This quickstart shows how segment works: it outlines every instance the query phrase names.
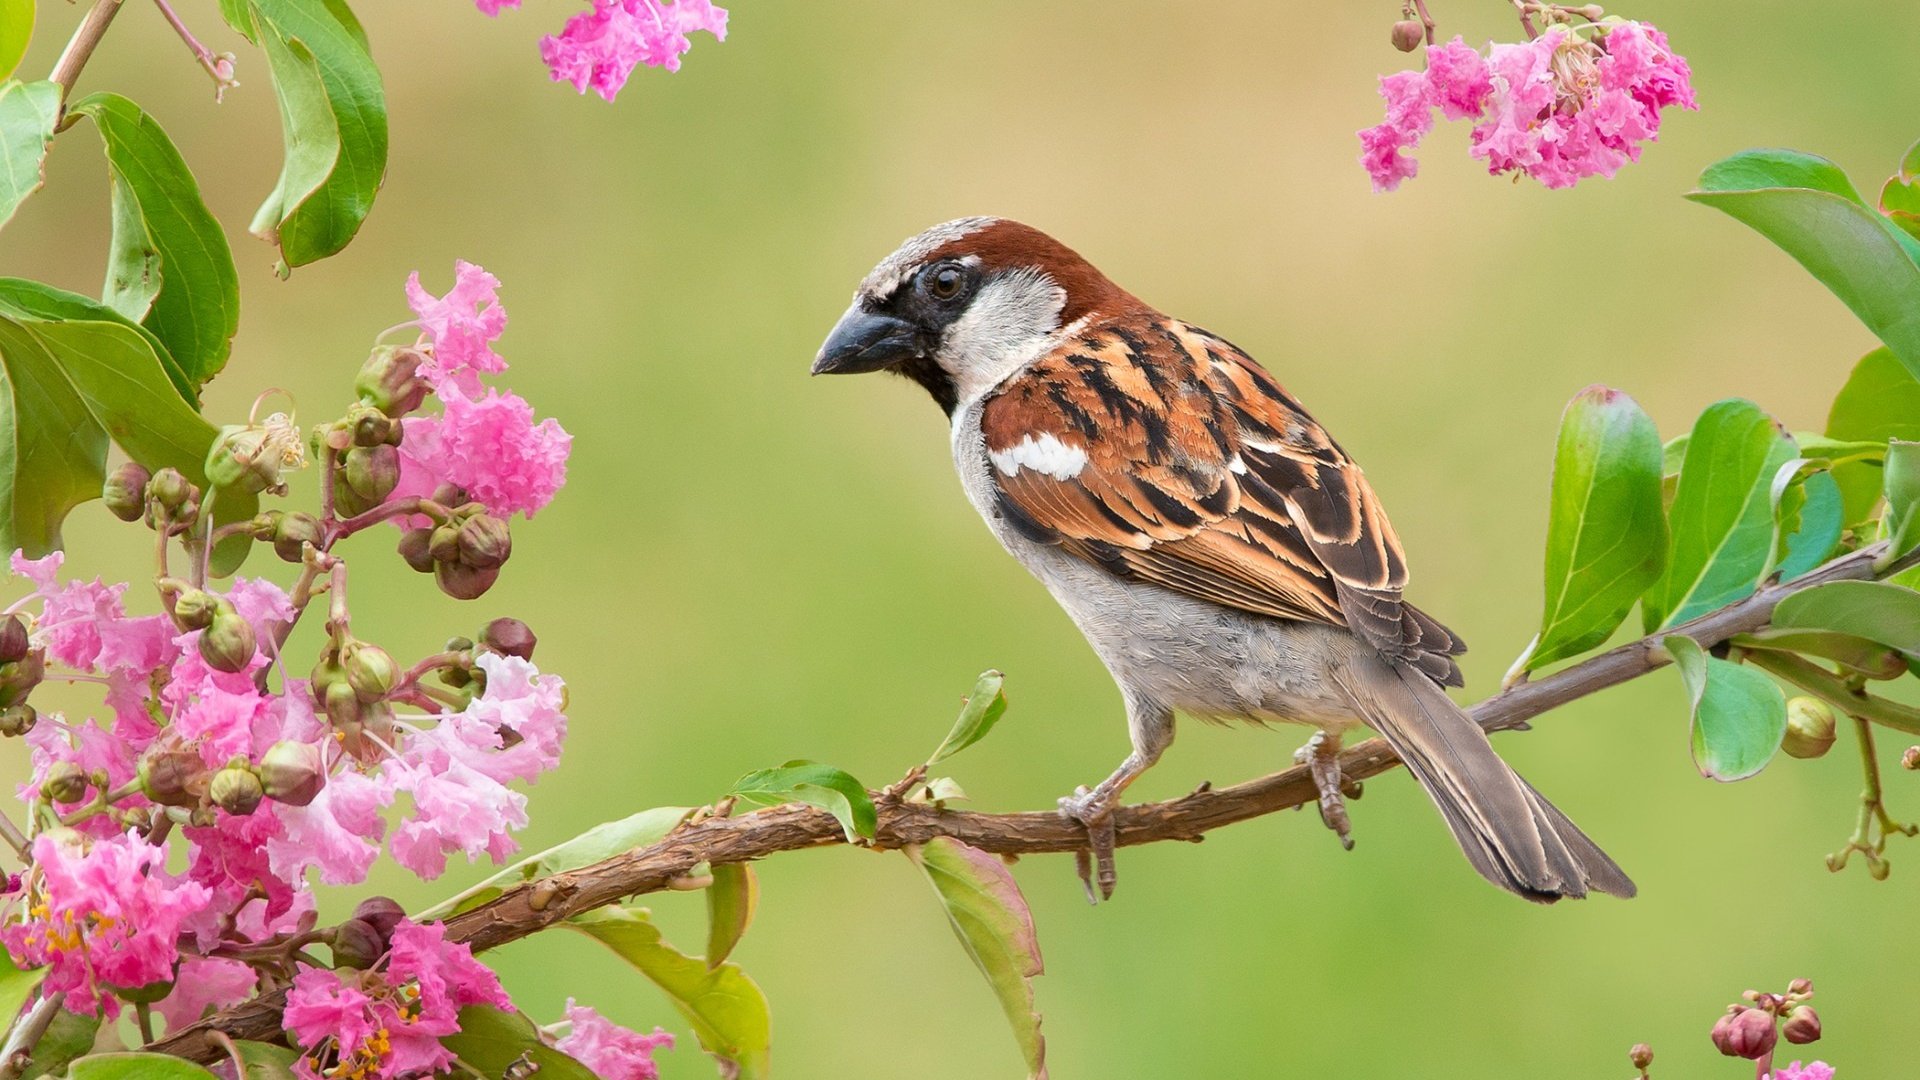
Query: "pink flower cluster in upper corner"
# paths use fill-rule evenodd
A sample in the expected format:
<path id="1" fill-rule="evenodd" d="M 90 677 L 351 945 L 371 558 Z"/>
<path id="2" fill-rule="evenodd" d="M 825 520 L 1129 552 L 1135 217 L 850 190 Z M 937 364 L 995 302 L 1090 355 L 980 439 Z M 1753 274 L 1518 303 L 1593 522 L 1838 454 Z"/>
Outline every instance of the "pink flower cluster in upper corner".
<path id="1" fill-rule="evenodd" d="M 554 81 L 570 83 L 583 95 L 590 88 L 608 102 L 614 100 L 636 66 L 642 65 L 678 71 L 681 56 L 691 49 L 690 33 L 704 30 L 723 42 L 726 36 L 728 12 L 706 0 L 592 0 L 594 9 L 578 13 L 568 20 L 560 34 L 543 37 L 539 48 Z M 521 0 L 474 0 L 483 13 L 496 16 L 502 8 L 518 8 Z"/>
<path id="2" fill-rule="evenodd" d="M 1665 34 L 1647 23 L 1608 19 L 1590 29 L 1557 24 L 1526 43 L 1492 45 L 1484 57 L 1459 39 L 1427 49 L 1427 68 L 1381 77 L 1380 91 L 1388 104 L 1384 123 L 1360 132 L 1361 160 L 1377 191 L 1390 191 L 1417 173 L 1417 162 L 1406 155 L 1433 126 L 1432 109 L 1439 108 L 1448 120 L 1477 119 L 1470 137 L 1471 155 L 1486 162 L 1490 174 L 1525 173 L 1550 188 L 1566 188 L 1589 176 L 1611 177 L 1625 164 L 1638 160 L 1643 143 L 1658 138 L 1662 110 L 1670 106 L 1697 109 L 1688 62 L 1670 49 Z"/>
<path id="3" fill-rule="evenodd" d="M 517 511 L 530 516 L 549 503 L 564 482 L 572 437 L 552 418 L 536 422 L 531 406 L 518 395 L 481 385 L 478 375 L 502 372 L 508 365 L 491 346 L 506 326 L 507 316 L 498 299 L 499 279 L 473 263 L 457 261 L 454 288 L 438 299 L 424 290 L 415 271 L 406 282 L 407 299 L 418 318 L 429 357 L 419 372 L 443 406 L 442 415 L 407 417 L 400 449 L 401 474 L 388 500 L 430 495 L 443 484 L 452 484 L 502 518 Z"/>

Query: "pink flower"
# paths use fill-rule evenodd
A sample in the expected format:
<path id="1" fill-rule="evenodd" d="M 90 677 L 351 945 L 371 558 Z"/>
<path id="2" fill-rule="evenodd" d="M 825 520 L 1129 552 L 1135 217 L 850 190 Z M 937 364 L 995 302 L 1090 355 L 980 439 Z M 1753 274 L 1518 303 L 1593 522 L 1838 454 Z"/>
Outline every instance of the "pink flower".
<path id="1" fill-rule="evenodd" d="M 504 8 L 519 9 L 522 0 L 475 0 L 477 8 L 483 13 L 489 16 L 497 16 L 500 10 Z"/>
<path id="2" fill-rule="evenodd" d="M 502 518 L 517 510 L 531 516 L 548 503 L 564 482 L 572 437 L 552 418 L 535 423 L 531 406 L 519 396 L 490 389 L 475 399 L 452 385 L 442 385 L 438 393 L 445 405 L 442 417 L 408 417 L 400 450 L 401 477 L 389 500 L 429 495 L 442 483 L 454 483 Z"/>
<path id="3" fill-rule="evenodd" d="M 1774 1070 L 1774 1080 L 1833 1080 L 1835 1072 L 1832 1067 L 1823 1062 L 1816 1061 L 1804 1066 L 1798 1061 L 1794 1061 L 1790 1065 Z"/>
<path id="4" fill-rule="evenodd" d="M 475 661 L 486 676 L 486 690 L 463 711 L 442 715 L 435 727 L 409 736 L 401 757 L 415 766 L 439 771 L 452 762 L 463 764 L 502 784 L 514 779 L 531 781 L 558 764 L 568 721 L 562 709 L 566 690 L 560 677 L 541 674 L 530 661 L 484 652 Z"/>
<path id="5" fill-rule="evenodd" d="M 89 583 L 71 581 L 62 586 L 55 580 L 65 558 L 59 551 L 38 560 L 28 560 L 17 550 L 10 559 L 13 573 L 29 578 L 45 604 L 36 626 L 36 643 L 44 645 L 49 659 L 83 671 L 146 670 L 159 666 L 166 654 L 172 630 L 163 617 L 127 618 L 122 600 L 127 584 L 106 585 L 97 578 Z"/>
<path id="6" fill-rule="evenodd" d="M 173 990 L 154 1007 L 165 1018 L 168 1032 L 174 1032 L 201 1019 L 208 1008 L 222 1008 L 239 1003 L 252 995 L 258 982 L 258 974 L 252 967 L 240 961 L 230 959 L 189 956 L 181 960 Z"/>
<path id="7" fill-rule="evenodd" d="M 555 1048 L 575 1058 L 602 1080 L 657 1080 L 658 1071 L 651 1055 L 656 1048 L 673 1049 L 674 1037 L 658 1027 L 650 1034 L 642 1034 L 614 1024 L 602 1017 L 591 1007 L 577 1005 L 570 997 L 566 1006 L 566 1016 L 572 1026 L 570 1032 L 556 1042 Z"/>
<path id="8" fill-rule="evenodd" d="M 459 1030 L 456 1014 L 465 1005 L 486 1004 L 505 1009 L 513 1006 L 493 972 L 472 958 L 469 946 L 446 942 L 444 925 L 401 921 L 395 929 L 384 972 L 372 975 L 307 968 L 295 975 L 284 1015 L 288 1031 L 305 1052 L 298 1066 L 304 1077 L 356 1076 L 374 1080 L 417 1076 L 443 1071 L 454 1059 L 438 1040 Z"/>
<path id="9" fill-rule="evenodd" d="M 209 683 L 171 717 L 170 729 L 178 737 L 198 745 L 203 759 L 209 767 L 220 767 L 237 755 L 247 756 L 253 748 L 255 725 L 267 715 L 271 700 L 249 688 L 245 693 L 234 693 Z"/>
<path id="10" fill-rule="evenodd" d="M 0 937 L 20 967 L 50 966 L 43 991 L 66 991 L 66 1008 L 90 1016 L 115 1007 L 105 997 L 116 988 L 136 988 L 171 978 L 178 953 L 177 940 L 182 924 L 211 900 L 211 891 L 202 885 L 174 877 L 166 871 L 167 848 L 148 844 L 133 834 L 90 840 L 70 832 L 40 835 L 31 852 L 40 877 L 29 898 L 26 920 L 0 928 Z"/>
<path id="11" fill-rule="evenodd" d="M 262 919 L 275 920 L 292 909 L 299 882 L 273 872 L 268 844 L 284 837 L 280 820 L 262 807 L 251 815 L 239 816 L 216 809 L 213 827 L 190 827 L 182 830 L 192 845 L 188 879 L 210 888 L 215 902 L 208 910 L 207 926 L 194 925 L 193 929 L 202 935 L 203 947 L 212 947 L 221 920 L 261 896 L 265 901 Z"/>
<path id="12" fill-rule="evenodd" d="M 540 50 L 555 82 L 569 82 L 582 94 L 590 87 L 607 101 L 613 101 L 635 67 L 642 64 L 677 72 L 681 56 L 692 47 L 687 35 L 702 29 L 725 41 L 728 12 L 706 0 L 678 0 L 670 5 L 657 0 L 593 0 L 594 10 L 572 16 L 560 35 L 544 37 Z"/>
<path id="13" fill-rule="evenodd" d="M 1461 37 L 1457 37 L 1442 46 L 1430 46 L 1427 51 L 1427 69 L 1425 73 L 1429 101 L 1441 108 L 1445 117 L 1450 121 L 1479 116 L 1484 109 L 1486 99 L 1493 89 L 1491 70 L 1486 60 L 1475 50 L 1465 45 Z"/>
<path id="14" fill-rule="evenodd" d="M 378 845 L 387 828 L 381 811 L 394 800 L 394 784 L 383 774 L 370 776 L 349 767 L 331 776 L 319 795 L 307 806 L 297 807 L 275 802 L 268 804 L 282 825 L 283 835 L 266 841 L 272 874 L 290 881 L 300 881 L 309 867 L 319 867 L 322 882 L 329 884 L 356 884 L 364 880 L 379 851 Z"/>
<path id="15" fill-rule="evenodd" d="M 396 828 L 390 840 L 390 850 L 396 862 L 429 881 L 445 871 L 447 853 L 463 851 L 471 861 L 485 851 L 497 864 L 519 848 L 510 833 L 527 826 L 526 797 L 459 761 L 445 761 L 434 767 L 403 768 L 398 787 L 411 793 L 417 814 Z"/>
<path id="16" fill-rule="evenodd" d="M 505 369 L 506 363 L 489 344 L 503 333 L 508 318 L 497 297 L 498 279 L 480 267 L 462 260 L 455 263 L 456 279 L 454 287 L 444 297 L 436 298 L 424 291 L 417 271 L 409 275 L 405 287 L 408 302 L 433 345 L 431 361 L 421 368 L 421 376 L 436 387 L 448 381 L 473 394 L 480 389 L 475 373 L 496 373 Z"/>

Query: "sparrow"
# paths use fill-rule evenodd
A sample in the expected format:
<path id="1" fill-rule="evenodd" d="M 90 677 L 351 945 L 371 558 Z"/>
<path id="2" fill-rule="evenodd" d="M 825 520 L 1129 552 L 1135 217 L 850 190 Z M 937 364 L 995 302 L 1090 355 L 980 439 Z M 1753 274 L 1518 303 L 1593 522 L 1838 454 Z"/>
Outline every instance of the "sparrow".
<path id="1" fill-rule="evenodd" d="M 1090 897 L 1110 897 L 1115 883 L 1113 812 L 1126 787 L 1159 759 L 1174 737 L 1176 711 L 1205 720 L 1298 723 L 1316 730 L 1296 758 L 1310 767 L 1323 821 L 1352 847 L 1337 757 L 1342 735 L 1362 725 L 1381 734 L 1431 798 L 1474 869 L 1494 884 L 1542 904 L 1597 891 L 1630 898 L 1636 888 L 1610 857 L 1497 756 L 1485 734 L 1443 690 L 1460 684 L 1461 638 L 1401 597 L 1409 576 L 1400 541 L 1359 466 L 1268 371 L 1224 338 L 1152 309 L 1053 237 L 1016 221 L 976 216 L 938 225 L 906 241 L 868 274 L 811 365 L 814 375 L 890 371 L 921 385 L 950 419 L 952 453 L 966 495 L 1006 550 L 1043 583 L 1076 624 L 1118 684 L 1125 706 L 1132 751 L 1109 778 L 1060 800 L 1061 812 L 1088 831 L 1079 866 Z"/>

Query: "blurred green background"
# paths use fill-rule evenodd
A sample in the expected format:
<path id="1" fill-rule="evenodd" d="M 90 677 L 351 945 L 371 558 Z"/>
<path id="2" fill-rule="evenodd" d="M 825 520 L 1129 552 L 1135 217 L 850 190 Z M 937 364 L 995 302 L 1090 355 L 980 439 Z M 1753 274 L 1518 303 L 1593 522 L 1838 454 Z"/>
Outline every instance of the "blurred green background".
<path id="1" fill-rule="evenodd" d="M 1396 3 L 740 3 L 724 46 L 700 35 L 680 74 L 641 71 L 613 106 L 547 83 L 535 44 L 580 5 L 537 0 L 491 21 L 460 0 L 359 5 L 387 80 L 394 149 L 384 194 L 355 245 L 282 283 L 244 225 L 279 169 L 277 117 L 261 57 L 221 26 L 212 0 L 179 5 L 215 48 L 238 51 L 242 86 L 221 105 L 151 6 L 131 2 L 80 83 L 129 93 L 167 126 L 229 229 L 243 276 L 244 316 L 234 360 L 207 398 L 215 422 L 238 419 L 263 387 L 291 390 L 308 421 L 335 416 L 374 333 L 407 317 L 400 286 L 409 269 L 444 291 L 455 257 L 481 262 L 505 281 L 507 383 L 576 435 L 569 488 L 516 534 L 516 559 L 493 593 L 462 606 L 404 568 L 381 535 L 353 544 L 355 628 L 411 659 L 501 613 L 522 617 L 542 635 L 538 660 L 571 684 L 573 728 L 565 764 L 532 790 L 530 851 L 642 806 L 709 802 L 745 770 L 809 756 L 882 784 L 925 756 L 981 668 L 1009 673 L 1010 716 L 952 769 L 982 810 L 1034 808 L 1107 773 L 1127 746 L 1117 693 L 1072 626 L 983 529 L 953 480 L 942 418 L 917 388 L 889 379 L 809 381 L 806 365 L 860 276 L 904 236 L 963 213 L 1015 216 L 1054 232 L 1149 302 L 1233 338 L 1278 373 L 1366 466 L 1413 558 L 1413 598 L 1467 635 L 1468 698 L 1486 695 L 1535 627 L 1551 446 L 1563 402 L 1596 380 L 1630 391 L 1672 436 L 1712 399 L 1750 395 L 1795 429 L 1818 428 L 1850 364 L 1873 343 L 1836 300 L 1755 234 L 1679 197 L 1704 164 L 1749 145 L 1789 145 L 1829 155 L 1876 187 L 1913 137 L 1915 5 L 1647 0 L 1618 12 L 1658 22 L 1693 63 L 1702 111 L 1675 115 L 1640 165 L 1565 193 L 1491 179 L 1466 155 L 1466 126 L 1442 124 L 1420 153 L 1422 175 L 1389 197 L 1369 192 L 1353 132 L 1379 119 L 1374 76 L 1405 64 L 1385 43 Z M 1852 746 L 1724 787 L 1693 771 L 1678 680 L 1661 674 L 1571 706 L 1499 747 L 1634 874 L 1642 896 L 1535 909 L 1480 882 L 1403 773 L 1369 783 L 1348 854 L 1309 815 L 1277 815 L 1184 844 L 1123 851 L 1116 901 L 1089 909 L 1065 857 L 1022 862 L 1048 965 L 1037 985 L 1056 1078 L 1228 1075 L 1625 1077 L 1630 1043 L 1651 1041 L 1665 1076 L 1744 1075 L 1708 1045 L 1707 1027 L 1739 990 L 1812 977 L 1829 1036 L 1817 1049 L 1853 1078 L 1911 1073 L 1912 948 L 1880 936 L 1912 913 L 1920 844 L 1894 844 L 1891 882 L 1821 867 L 1851 827 L 1860 775 Z M 774 1001 L 776 1065 L 784 1076 L 976 1078 L 1020 1073 L 995 1005 L 905 859 L 840 849 L 785 856 L 762 866 L 763 911 L 737 956 Z M 0 237 L 0 271 L 97 292 L 110 223 L 98 140 L 85 125 L 57 139 L 43 190 Z M 492 955 L 523 1007 L 550 1020 L 570 993 L 631 1024 L 685 1030 L 657 992 L 585 939 L 555 934 Z M 1282 767 L 1304 733 L 1192 726 L 1133 794 L 1163 798 Z M 93 504 L 69 522 L 72 566 L 124 577 L 143 573 L 148 543 Z M 1476 42 L 1518 32 L 1503 0 L 1435 0 L 1443 31 Z M 488 872 L 459 864 L 431 885 L 386 872 L 374 884 L 418 907 Z M 81 8 L 48 1 L 26 71 L 49 67 Z M 700 898 L 664 895 L 653 904 L 674 941 L 699 948 Z M 663 1063 L 670 1079 L 711 1075 L 688 1037 Z M 1920 814 L 1920 782 L 1894 774 L 1895 812 Z"/>

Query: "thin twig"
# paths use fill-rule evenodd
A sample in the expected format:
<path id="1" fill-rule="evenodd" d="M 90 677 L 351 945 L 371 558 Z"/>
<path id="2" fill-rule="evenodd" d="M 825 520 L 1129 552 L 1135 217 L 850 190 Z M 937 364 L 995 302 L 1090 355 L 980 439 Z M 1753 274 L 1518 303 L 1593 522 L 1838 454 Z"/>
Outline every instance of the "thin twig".
<path id="1" fill-rule="evenodd" d="M 16 1022 L 0 1049 L 0 1080 L 13 1080 L 23 1074 L 31 1063 L 31 1055 L 55 1018 L 61 1013 L 66 992 L 62 991 L 41 997 L 27 1014 Z"/>
<path id="2" fill-rule="evenodd" d="M 846 843 L 844 833 L 833 814 L 792 804 L 735 817 L 709 816 L 690 820 L 656 844 L 520 886 L 445 920 L 448 939 L 482 950 L 507 944 L 587 911 L 638 895 L 667 889 L 698 866 L 755 861 L 780 852 Z M 1650 635 L 1540 679 L 1505 690 L 1475 705 L 1469 713 L 1488 732 L 1524 727 L 1528 719 L 1670 663 L 1662 638 L 1683 633 L 1708 646 L 1767 625 L 1777 604 L 1790 594 L 1831 581 L 1872 579 L 1885 544 L 1877 544 L 1835 560 L 1791 582 L 1769 586 L 1746 599 L 1675 628 Z M 904 800 L 883 790 L 876 799 L 877 827 L 869 848 L 897 850 L 945 836 L 989 852 L 1006 855 L 1080 851 L 1087 845 L 1085 829 L 1052 810 L 997 814 L 957 811 Z M 1197 841 L 1213 829 L 1315 802 L 1318 793 L 1306 767 L 1297 767 L 1232 787 L 1200 790 L 1176 800 L 1121 808 L 1115 812 L 1115 844 L 1128 846 L 1172 840 Z M 221 1031 L 237 1039 L 283 1039 L 280 1014 L 285 992 L 274 992 L 220 1013 L 154 1043 L 149 1049 L 210 1063 L 222 1053 L 212 1034 Z M 1400 764 L 1383 740 L 1374 737 L 1340 754 L 1341 775 L 1361 781 Z M 1881 573 L 1890 575 L 1920 562 L 1920 551 L 1900 559 Z"/>
<path id="3" fill-rule="evenodd" d="M 105 32 L 121 8 L 123 0 L 97 0 L 85 16 L 49 75 L 49 80 L 60 85 L 63 104 L 70 95 L 79 75 L 91 56 Z"/>

